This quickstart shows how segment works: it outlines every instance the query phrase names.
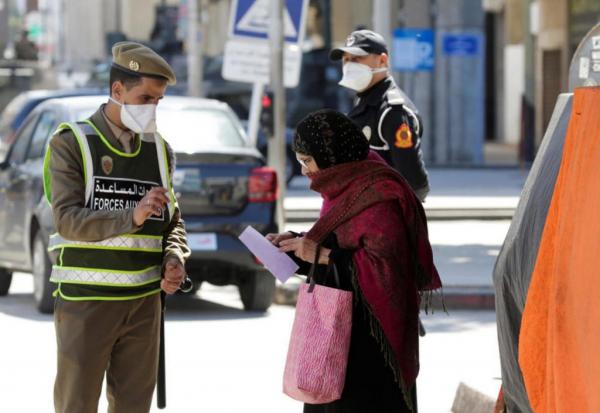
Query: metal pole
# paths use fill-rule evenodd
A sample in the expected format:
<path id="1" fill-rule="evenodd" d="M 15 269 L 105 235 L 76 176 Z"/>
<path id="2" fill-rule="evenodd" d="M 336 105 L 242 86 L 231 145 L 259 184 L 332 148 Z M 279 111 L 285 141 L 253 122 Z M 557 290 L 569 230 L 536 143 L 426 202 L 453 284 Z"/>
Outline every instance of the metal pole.
<path id="1" fill-rule="evenodd" d="M 388 44 L 391 44 L 391 0 L 373 0 L 373 30 L 383 36 Z"/>
<path id="2" fill-rule="evenodd" d="M 248 137 L 252 147 L 256 147 L 258 130 L 259 128 L 261 111 L 262 109 L 262 98 L 264 93 L 265 85 L 262 83 L 254 83 L 253 88 L 250 109 L 248 125 Z"/>
<path id="3" fill-rule="evenodd" d="M 285 218 L 283 204 L 286 189 L 285 168 L 286 157 L 285 156 L 285 98 L 283 57 L 284 37 L 283 31 L 284 11 L 284 0 L 271 0 L 271 29 L 270 33 L 271 53 L 271 86 L 274 96 L 274 137 L 269 140 L 268 149 L 268 162 L 277 172 L 280 194 L 277 204 L 277 220 L 280 231 L 283 231 L 285 224 Z"/>
<path id="4" fill-rule="evenodd" d="M 202 63 L 203 59 L 202 54 L 203 49 L 202 44 L 202 29 L 200 21 L 201 13 L 201 0 L 189 0 L 188 7 L 188 32 L 187 41 L 188 63 L 188 96 L 202 96 L 203 90 L 202 91 L 203 69 Z"/>

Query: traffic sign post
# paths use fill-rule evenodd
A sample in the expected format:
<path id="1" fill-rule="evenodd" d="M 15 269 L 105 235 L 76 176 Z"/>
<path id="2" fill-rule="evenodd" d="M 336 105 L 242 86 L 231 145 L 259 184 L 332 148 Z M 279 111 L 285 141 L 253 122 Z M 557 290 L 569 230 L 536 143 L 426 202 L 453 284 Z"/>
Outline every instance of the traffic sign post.
<path id="1" fill-rule="evenodd" d="M 269 42 L 269 34 L 275 20 L 271 18 L 271 5 L 273 0 L 233 0 L 229 25 L 229 39 L 225 47 L 224 61 L 222 74 L 225 79 L 236 81 L 254 83 L 268 83 L 271 79 L 271 46 Z M 299 81 L 302 53 L 300 48 L 304 38 L 306 14 L 309 0 L 276 0 L 286 4 L 283 8 L 282 17 L 278 17 L 276 21 L 283 21 L 282 26 L 284 41 L 284 80 L 285 86 L 291 88 L 297 86 Z"/>
<path id="2" fill-rule="evenodd" d="M 271 0 L 271 12 L 272 20 L 270 37 L 271 45 L 271 86 L 274 96 L 273 118 L 274 124 L 274 134 L 268 142 L 268 164 L 276 170 L 278 179 L 279 195 L 277 202 L 276 216 L 279 230 L 283 232 L 285 225 L 285 212 L 283 203 L 286 191 L 285 166 L 286 162 L 285 149 L 286 142 L 285 135 L 285 98 L 284 75 L 284 52 L 283 48 L 285 41 L 284 28 L 286 11 L 282 0 Z"/>
<path id="3" fill-rule="evenodd" d="M 266 83 L 271 82 L 274 95 L 274 114 L 275 132 L 268 144 L 269 151 L 268 162 L 277 172 L 280 191 L 280 196 L 277 207 L 279 228 L 283 230 L 284 219 L 283 214 L 283 201 L 286 183 L 285 174 L 285 87 L 296 87 L 299 83 L 302 54 L 301 47 L 304 36 L 308 0 L 233 0 L 230 16 L 229 37 L 225 50 L 222 76 L 228 80 L 254 83 L 248 128 L 251 142 L 256 142 L 256 135 L 261 107 L 259 103 Z"/>
<path id="4" fill-rule="evenodd" d="M 225 46 L 224 61 L 222 74 L 225 79 L 242 82 L 268 84 L 271 79 L 271 48 L 269 44 L 264 42 L 260 42 L 232 39 L 227 42 Z M 299 82 L 302 53 L 300 48 L 296 45 L 285 45 L 284 50 L 284 80 L 285 86 L 291 88 L 297 86 Z"/>
<path id="5" fill-rule="evenodd" d="M 270 14 L 271 0 L 234 0 L 232 6 L 232 12 L 230 16 L 229 34 L 230 38 L 241 38 L 261 40 L 267 41 L 269 39 L 270 21 Z M 286 43 L 293 44 L 299 44 L 303 42 L 306 8 L 307 2 L 303 0 L 286 0 L 282 18 L 283 22 L 284 39 Z"/>

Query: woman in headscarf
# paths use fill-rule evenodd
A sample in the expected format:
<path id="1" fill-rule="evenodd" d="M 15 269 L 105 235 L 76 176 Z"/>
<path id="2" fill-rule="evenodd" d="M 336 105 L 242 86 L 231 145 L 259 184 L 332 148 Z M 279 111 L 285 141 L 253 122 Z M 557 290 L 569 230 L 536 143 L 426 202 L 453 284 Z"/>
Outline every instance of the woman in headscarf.
<path id="1" fill-rule="evenodd" d="M 419 309 L 422 294 L 441 287 L 441 282 L 433 262 L 424 209 L 406 181 L 373 152 L 361 131 L 344 115 L 331 109 L 311 113 L 297 125 L 293 147 L 303 172 L 311 181 L 310 189 L 320 193 L 324 200 L 320 218 L 306 234 L 268 234 L 268 238 L 283 251 L 294 255 L 301 265 L 300 273 L 307 273 L 319 249 L 318 271 L 326 272 L 328 266 L 335 265 L 339 274 L 341 288 L 354 291 L 354 306 L 351 339 L 344 391 L 340 400 L 322 405 L 305 405 L 304 413 L 371 412 L 384 413 L 417 412 L 415 383 L 419 368 L 418 338 L 419 334 Z"/>

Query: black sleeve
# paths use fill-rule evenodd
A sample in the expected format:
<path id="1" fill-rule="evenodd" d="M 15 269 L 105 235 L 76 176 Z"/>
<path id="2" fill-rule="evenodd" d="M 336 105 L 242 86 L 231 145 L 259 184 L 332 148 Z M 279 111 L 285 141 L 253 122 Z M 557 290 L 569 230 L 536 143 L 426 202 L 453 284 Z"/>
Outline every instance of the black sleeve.
<path id="1" fill-rule="evenodd" d="M 330 261 L 337 269 L 339 280 L 339 286 L 337 283 L 333 275 L 330 270 L 327 279 L 327 283 L 337 288 L 340 288 L 344 290 L 351 291 L 353 287 L 352 284 L 352 275 L 354 272 L 353 251 L 348 249 L 334 248 L 329 255 Z"/>
<path id="2" fill-rule="evenodd" d="M 347 249 L 342 249 L 337 247 L 333 247 L 328 258 L 338 267 L 338 271 L 342 271 L 345 273 L 346 271 L 352 263 L 352 251 Z M 307 276 L 310 271 L 312 264 L 302 260 L 295 256 L 293 252 L 286 253 L 299 267 L 296 274 Z M 328 271 L 327 265 L 318 264 L 316 270 L 318 274 L 324 274 Z"/>
<path id="3" fill-rule="evenodd" d="M 329 259 L 333 261 L 337 265 L 343 267 L 349 265 L 352 261 L 352 250 L 339 248 L 335 248 L 330 251 Z"/>
<path id="4" fill-rule="evenodd" d="M 393 167 L 402 174 L 414 190 L 421 189 L 428 186 L 428 177 L 422 157 L 420 133 L 422 128 L 417 117 L 411 115 L 405 110 L 403 105 L 395 105 L 383 115 L 384 117 L 381 122 L 381 130 L 382 138 L 388 143 L 390 150 L 390 156 Z"/>
<path id="5" fill-rule="evenodd" d="M 309 272 L 311 267 L 311 263 L 306 262 L 295 256 L 294 252 L 289 252 L 285 254 L 287 254 L 299 267 L 299 268 L 296 273 L 300 275 L 302 275 L 307 276 Z M 319 267 L 323 267 L 325 266 L 319 265 Z"/>

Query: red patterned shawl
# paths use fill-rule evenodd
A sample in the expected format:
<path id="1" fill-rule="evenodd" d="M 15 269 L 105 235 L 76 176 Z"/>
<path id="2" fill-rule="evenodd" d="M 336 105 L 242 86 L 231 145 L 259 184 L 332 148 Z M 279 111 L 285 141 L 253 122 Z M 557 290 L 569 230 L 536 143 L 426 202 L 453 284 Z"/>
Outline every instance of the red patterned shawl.
<path id="1" fill-rule="evenodd" d="M 382 161 L 370 155 L 369 160 L 341 164 L 310 174 L 311 189 L 320 193 L 325 199 L 321 217 L 305 236 L 321 244 L 330 233 L 335 233 L 340 247 L 354 250 L 353 257 L 357 276 L 354 281 L 360 299 L 365 305 L 371 324 L 372 333 L 381 346 L 384 355 L 403 391 L 408 402 L 412 403 L 408 396 L 417 376 L 419 368 L 418 341 L 418 316 L 421 292 L 441 288 L 441 282 L 433 261 L 432 252 L 428 237 L 426 218 L 423 208 L 408 184 L 399 174 Z"/>

